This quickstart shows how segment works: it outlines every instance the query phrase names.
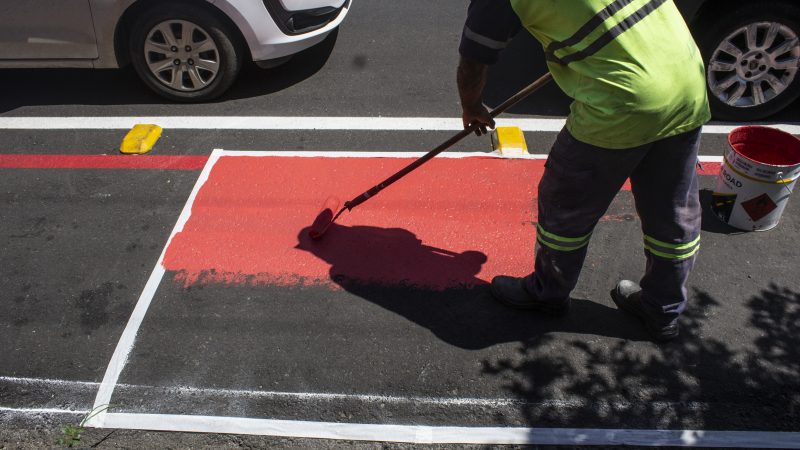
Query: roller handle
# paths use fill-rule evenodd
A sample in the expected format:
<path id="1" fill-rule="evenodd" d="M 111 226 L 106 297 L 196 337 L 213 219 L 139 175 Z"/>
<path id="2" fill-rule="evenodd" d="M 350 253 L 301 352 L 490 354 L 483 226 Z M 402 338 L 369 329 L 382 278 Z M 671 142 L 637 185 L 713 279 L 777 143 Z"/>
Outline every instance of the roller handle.
<path id="1" fill-rule="evenodd" d="M 466 128 L 450 138 L 446 141 L 383 181 L 351 200 L 344 203 L 344 206 L 348 211 L 364 202 L 403 177 L 475 131 L 480 126 L 476 123 L 472 123 Z M 490 112 L 490 117 L 494 118 L 509 109 L 546 84 L 552 79 L 552 75 L 548 72 L 538 79 L 505 101 Z"/>

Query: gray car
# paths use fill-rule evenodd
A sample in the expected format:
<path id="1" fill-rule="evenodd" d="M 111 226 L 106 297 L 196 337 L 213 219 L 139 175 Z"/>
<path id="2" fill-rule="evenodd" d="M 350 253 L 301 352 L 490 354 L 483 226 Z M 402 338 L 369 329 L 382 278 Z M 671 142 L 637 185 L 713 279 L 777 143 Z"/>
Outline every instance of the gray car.
<path id="1" fill-rule="evenodd" d="M 283 62 L 293 55 L 320 42 L 340 24 L 348 12 L 350 0 L 0 0 L 0 68 L 70 67 L 87 68 L 115 68 L 131 63 L 146 84 L 162 96 L 177 101 L 202 101 L 215 98 L 227 90 L 235 80 L 245 59 L 253 60 L 262 67 L 271 67 Z"/>

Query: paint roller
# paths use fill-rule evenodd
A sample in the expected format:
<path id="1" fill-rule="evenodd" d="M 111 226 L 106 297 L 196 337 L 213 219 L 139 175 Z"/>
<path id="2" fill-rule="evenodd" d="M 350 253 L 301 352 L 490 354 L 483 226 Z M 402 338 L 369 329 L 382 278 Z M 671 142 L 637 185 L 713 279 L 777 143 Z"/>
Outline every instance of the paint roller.
<path id="1" fill-rule="evenodd" d="M 320 239 L 330 227 L 345 210 L 349 211 L 376 195 L 384 189 L 414 170 L 475 131 L 481 125 L 473 123 L 446 141 L 378 184 L 354 198 L 345 202 L 340 210 L 341 201 L 336 196 L 331 196 L 326 199 L 319 214 L 315 218 L 309 230 L 309 238 Z M 548 72 L 491 111 L 490 117 L 494 118 L 519 102 L 546 84 L 552 79 L 552 75 Z"/>

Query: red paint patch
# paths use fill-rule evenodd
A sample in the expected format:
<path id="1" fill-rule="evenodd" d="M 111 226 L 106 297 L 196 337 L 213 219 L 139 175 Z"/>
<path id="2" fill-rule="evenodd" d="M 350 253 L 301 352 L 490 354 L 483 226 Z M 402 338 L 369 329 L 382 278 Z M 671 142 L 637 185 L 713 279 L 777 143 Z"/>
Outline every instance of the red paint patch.
<path id="1" fill-rule="evenodd" d="M 535 187 L 543 171 L 543 162 L 486 158 L 438 159 L 382 192 L 380 196 L 344 214 L 322 239 L 314 241 L 307 237 L 308 228 L 319 211 L 320 202 L 330 195 L 350 198 L 412 161 L 406 158 L 301 158 L 279 157 L 221 157 L 192 205 L 192 214 L 182 231 L 173 238 L 163 262 L 167 269 L 180 272 L 181 281 L 187 284 L 206 281 L 293 284 L 298 282 L 328 283 L 345 279 L 396 284 L 404 283 L 436 288 L 485 282 L 498 274 L 525 275 L 533 263 Z"/>
<path id="2" fill-rule="evenodd" d="M 485 283 L 498 274 L 522 276 L 532 271 L 536 214 L 536 187 L 544 169 L 544 160 L 508 160 L 484 157 L 435 159 L 351 212 L 345 212 L 320 240 L 314 241 L 307 234 L 323 200 L 334 194 L 343 200 L 352 198 L 413 160 L 405 158 L 335 158 L 222 156 L 196 197 L 188 223 L 172 240 L 164 258 L 165 269 L 177 272 L 178 281 L 188 285 L 196 283 L 268 284 L 323 284 L 335 286 L 350 281 L 402 284 L 438 289 Z"/>
<path id="3" fill-rule="evenodd" d="M 722 162 L 703 162 L 698 169 L 698 175 L 705 176 L 716 176 L 720 173 Z"/>
<path id="4" fill-rule="evenodd" d="M 35 169 L 154 169 L 177 170 L 202 170 L 208 158 L 207 156 L 183 156 L 149 155 L 145 156 L 135 155 L 44 155 L 10 154 L 8 155 L 0 155 L 0 168 Z"/>
<path id="5" fill-rule="evenodd" d="M 784 166 L 792 166 L 800 164 L 800 141 L 793 135 L 777 129 L 763 126 L 744 126 L 735 129 L 728 135 L 728 141 L 737 153 L 753 161 L 764 164 Z"/>

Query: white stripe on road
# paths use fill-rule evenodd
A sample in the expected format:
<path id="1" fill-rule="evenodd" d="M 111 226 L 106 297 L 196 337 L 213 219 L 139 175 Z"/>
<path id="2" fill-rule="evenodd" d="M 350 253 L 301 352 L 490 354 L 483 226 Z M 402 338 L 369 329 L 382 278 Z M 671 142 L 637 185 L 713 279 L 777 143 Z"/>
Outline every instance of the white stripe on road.
<path id="1" fill-rule="evenodd" d="M 62 387 L 73 386 L 98 387 L 99 383 L 97 382 L 91 382 L 67 380 L 62 380 L 43 378 L 17 377 L 6 376 L 0 376 L 0 382 L 24 384 L 30 385 L 31 384 L 46 385 Z"/>
<path id="2" fill-rule="evenodd" d="M 83 415 L 89 413 L 89 410 L 74 410 L 51 408 L 16 408 L 0 406 L 0 413 L 14 413 L 24 415 L 56 414 L 68 414 Z"/>
<path id="3" fill-rule="evenodd" d="M 267 156 L 311 158 L 339 158 L 343 157 L 362 158 L 418 158 L 425 155 L 425 152 L 392 152 L 370 151 L 259 151 L 246 150 L 244 151 L 230 150 L 224 150 L 224 156 L 247 156 L 251 157 L 255 156 L 262 157 Z M 509 159 L 522 159 L 545 160 L 548 158 L 549 154 L 527 154 L 516 156 L 503 156 L 498 151 L 486 152 L 444 152 L 436 156 L 436 158 L 459 158 L 482 157 L 493 157 Z M 724 156 L 703 155 L 699 155 L 698 160 L 702 163 L 722 163 Z"/>
<path id="4" fill-rule="evenodd" d="M 130 129 L 134 124 L 147 123 L 157 124 L 165 129 L 226 129 L 249 130 L 377 130 L 400 131 L 451 131 L 464 129 L 460 119 L 443 118 L 341 117 L 288 117 L 266 116 L 160 116 L 158 117 L 0 117 L 0 129 Z M 553 130 L 558 130 L 565 121 L 561 119 L 545 119 L 541 123 L 536 119 L 526 119 L 537 123 L 529 125 L 536 127 L 548 127 Z"/>
<path id="5" fill-rule="evenodd" d="M 108 413 L 105 428 L 118 428 L 147 430 L 239 434 L 326 439 L 401 442 L 424 444 L 522 444 L 545 445 L 625 445 L 648 446 L 691 446 L 737 448 L 796 448 L 800 438 L 800 432 L 761 432 L 739 431 L 610 429 L 503 427 L 470 427 L 368 424 L 259 419 L 212 416 Z"/>
<path id="6" fill-rule="evenodd" d="M 268 436 L 423 443 L 570 445 L 613 445 L 722 447 L 795 448 L 800 439 L 800 433 L 792 432 L 678 430 L 555 428 L 502 427 L 468 427 L 366 424 L 242 418 L 232 417 L 118 413 L 105 414 L 104 428 L 114 428 L 144 430 L 260 435 Z M 0 413 L 28 416 L 39 416 L 43 414 L 60 414 L 83 415 L 90 414 L 90 410 L 75 410 L 51 408 L 16 408 L 0 406 Z"/>
<path id="7" fill-rule="evenodd" d="M 165 129 L 189 129 L 212 130 L 230 129 L 239 130 L 328 130 L 375 131 L 459 131 L 463 129 L 461 119 L 436 117 L 429 118 L 417 117 L 288 117 L 266 116 L 143 116 L 141 117 L 0 117 L 0 129 L 29 129 L 52 130 L 67 129 L 80 130 L 115 129 L 129 129 L 138 124 L 149 123 L 158 125 Z M 497 120 L 497 126 L 518 126 L 524 131 L 558 132 L 564 125 L 565 118 L 503 118 Z M 703 134 L 727 134 L 740 124 L 712 124 L 703 127 Z M 793 134 L 800 134 L 800 124 L 778 123 L 769 123 L 765 122 L 760 124 L 774 127 Z"/>
<path id="8" fill-rule="evenodd" d="M 102 427 L 108 409 L 98 409 L 110 404 L 111 397 L 120 375 L 126 363 L 142 322 L 158 287 L 165 273 L 163 262 L 166 251 L 171 241 L 178 232 L 182 231 L 191 214 L 191 207 L 201 187 L 208 178 L 212 168 L 222 152 L 215 150 L 210 156 L 193 189 L 173 229 L 128 321 L 113 354 L 98 390 L 92 411 L 99 410 L 100 412 L 88 419 L 87 426 L 93 426 Z"/>
<path id="9" fill-rule="evenodd" d="M 380 403 L 397 405 L 477 407 L 508 407 L 577 408 L 590 408 L 594 410 L 606 410 L 610 407 L 616 409 L 631 409 L 639 407 L 662 410 L 680 408 L 687 408 L 691 410 L 711 410 L 715 405 L 705 402 L 671 402 L 661 401 L 638 404 L 622 401 L 593 403 L 582 399 L 563 400 L 553 399 L 534 402 L 517 399 L 460 397 L 398 396 L 375 394 L 352 394 L 330 393 L 290 392 L 241 389 L 209 388 L 181 386 L 157 386 L 120 383 L 117 388 L 140 391 L 145 390 L 156 390 L 164 394 L 183 396 L 207 397 L 216 396 L 240 399 L 270 399 L 282 401 L 355 401 L 365 403 Z M 0 382 L 30 386 L 54 388 L 84 387 L 93 389 L 99 387 L 100 382 L 92 382 L 35 378 L 10 377 L 0 376 Z"/>
<path id="10" fill-rule="evenodd" d="M 228 398 L 270 398 L 280 400 L 307 401 L 357 401 L 367 403 L 410 404 L 419 405 L 501 407 L 508 406 L 531 405 L 546 407 L 581 407 L 586 406 L 587 402 L 580 400 L 548 400 L 534 404 L 522 400 L 494 398 L 397 396 L 373 394 L 306 393 L 302 392 L 287 392 L 239 389 L 204 388 L 181 386 L 159 386 L 124 384 L 116 384 L 117 388 L 132 389 L 157 390 L 172 394 L 183 395 L 220 396 Z M 0 382 L 30 386 L 43 386 L 51 388 L 62 388 L 77 387 L 98 388 L 102 383 L 93 382 L 37 378 L 0 376 Z M 663 403 L 666 407 L 683 405 L 686 403 L 678 403 L 658 402 Z M 698 404 L 697 408 L 708 408 L 703 404 Z M 632 407 L 626 404 L 619 407 Z"/>

